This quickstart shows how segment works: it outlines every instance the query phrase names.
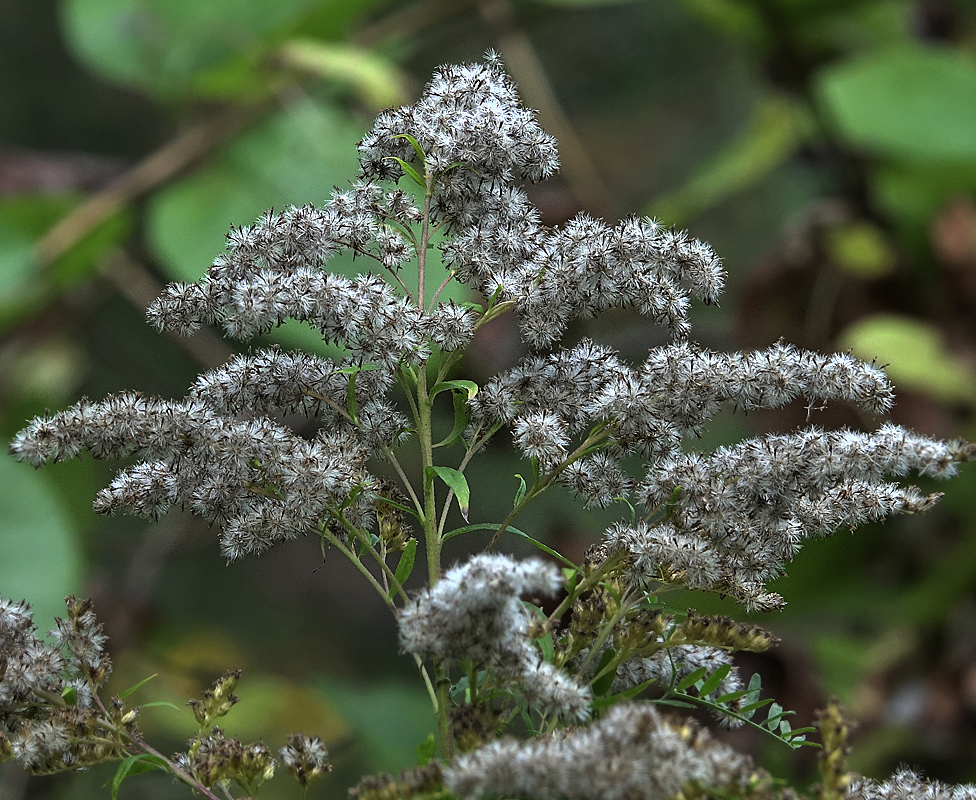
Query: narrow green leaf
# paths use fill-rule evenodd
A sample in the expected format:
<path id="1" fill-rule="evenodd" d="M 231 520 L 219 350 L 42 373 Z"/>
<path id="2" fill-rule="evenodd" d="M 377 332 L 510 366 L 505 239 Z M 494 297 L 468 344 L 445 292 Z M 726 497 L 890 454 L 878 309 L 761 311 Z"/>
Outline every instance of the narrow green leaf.
<path id="1" fill-rule="evenodd" d="M 660 704 L 682 708 L 693 708 L 695 707 L 694 703 L 668 698 L 664 698 L 653 701 L 656 704 Z"/>
<path id="2" fill-rule="evenodd" d="M 420 163 L 426 168 L 426 155 L 416 138 L 409 133 L 395 134 L 392 138 L 404 138 L 410 143 L 416 154 Z"/>
<path id="3" fill-rule="evenodd" d="M 120 764 L 111 782 L 112 791 L 111 795 L 113 800 L 117 800 L 119 788 L 126 777 L 158 769 L 169 772 L 169 767 L 166 761 L 158 756 L 147 754 L 138 754 L 124 759 Z"/>
<path id="4" fill-rule="evenodd" d="M 554 642 L 551 630 L 543 636 L 535 639 L 535 643 L 539 646 L 543 654 L 544 660 L 548 663 L 552 663 L 554 659 Z M 547 616 L 543 610 L 531 603 L 525 602 L 525 607 L 531 610 L 538 619 L 545 625 L 547 622 Z"/>
<path id="5" fill-rule="evenodd" d="M 678 682 L 674 687 L 676 691 L 684 691 L 703 678 L 707 672 L 707 667 L 702 666 L 687 675 Z"/>
<path id="6" fill-rule="evenodd" d="M 705 698 L 712 694 L 729 674 L 732 668 L 731 664 L 724 664 L 713 672 L 698 689 L 699 696 Z"/>
<path id="7" fill-rule="evenodd" d="M 504 532 L 513 534 L 526 540 L 542 551 L 547 553 L 575 571 L 579 571 L 579 567 L 557 551 L 540 542 L 519 529 L 508 526 Z M 497 531 L 502 525 L 495 523 L 477 523 L 453 530 L 444 535 L 442 542 L 456 536 L 480 530 L 490 530 Z"/>
<path id="8" fill-rule="evenodd" d="M 417 746 L 417 764 L 421 767 L 427 766 L 434 757 L 436 752 L 436 741 L 433 733 L 430 733 L 426 739 Z"/>
<path id="9" fill-rule="evenodd" d="M 516 474 L 520 484 L 515 496 L 513 506 L 517 507 L 521 503 L 525 496 L 527 490 L 527 486 L 525 480 L 520 474 Z"/>
<path id="10" fill-rule="evenodd" d="M 426 189 L 425 183 L 415 168 L 405 161 L 404 160 L 394 156 L 388 156 L 383 160 L 392 160 L 396 161 L 407 175 L 422 188 Z"/>
<path id="11" fill-rule="evenodd" d="M 435 474 L 454 492 L 463 518 L 467 523 L 469 510 L 470 492 L 466 479 L 461 472 L 453 468 L 441 466 L 430 466 L 425 469 L 430 480 Z"/>
<path id="12" fill-rule="evenodd" d="M 385 496 L 377 495 L 373 495 L 373 500 L 378 500 L 384 504 L 397 508 L 414 517 L 419 519 L 419 516 L 415 508 L 399 502 Z"/>
<path id="13" fill-rule="evenodd" d="M 740 710 L 739 713 L 743 715 L 750 715 L 759 709 L 774 702 L 773 701 L 772 697 L 743 706 Z"/>
<path id="14" fill-rule="evenodd" d="M 606 695 L 610 690 L 616 675 L 616 669 L 608 671 L 592 684 L 593 695 L 600 696 Z M 611 662 L 615 658 L 616 654 L 613 648 L 607 647 L 602 654 L 595 674 L 599 675 Z"/>
<path id="15" fill-rule="evenodd" d="M 167 707 L 171 708 L 177 711 L 181 711 L 182 709 L 174 704 L 170 702 L 166 701 L 152 701 L 152 702 L 141 704 L 141 708 L 160 707 L 160 706 Z"/>
<path id="16" fill-rule="evenodd" d="M 136 684 L 122 692 L 119 696 L 121 700 L 130 695 L 147 683 L 156 677 L 159 673 L 155 673 L 147 677 L 140 681 Z"/>
<path id="17" fill-rule="evenodd" d="M 740 690 L 728 693 L 713 700 L 717 704 L 728 704 L 734 702 L 749 693 L 748 690 Z"/>
<path id="18" fill-rule="evenodd" d="M 358 424 L 357 404 L 355 391 L 357 372 L 350 373 L 347 389 L 346 398 L 347 411 L 354 422 Z"/>
<path id="19" fill-rule="evenodd" d="M 398 583 L 402 586 L 410 576 L 414 567 L 417 548 L 417 538 L 410 538 L 398 562 L 395 572 L 395 577 Z M 391 598 L 395 591 L 391 587 Z"/>
<path id="20" fill-rule="evenodd" d="M 453 399 L 455 415 L 454 427 L 450 433 L 446 438 L 431 446 L 434 448 L 445 446 L 452 444 L 460 439 L 470 419 L 470 415 L 465 396 L 460 392 L 455 391 L 453 394 Z"/>
<path id="21" fill-rule="evenodd" d="M 471 399 L 476 396 L 479 390 L 478 384 L 473 381 L 462 379 L 443 381 L 437 384 L 429 391 L 429 397 L 431 398 L 443 391 L 447 390 L 456 391 L 460 390 L 466 392 L 466 399 Z"/>
<path id="22" fill-rule="evenodd" d="M 362 371 L 374 371 L 380 369 L 380 365 L 369 363 L 365 363 L 365 364 L 343 367 L 332 370 L 331 374 L 341 374 L 354 375 Z"/>

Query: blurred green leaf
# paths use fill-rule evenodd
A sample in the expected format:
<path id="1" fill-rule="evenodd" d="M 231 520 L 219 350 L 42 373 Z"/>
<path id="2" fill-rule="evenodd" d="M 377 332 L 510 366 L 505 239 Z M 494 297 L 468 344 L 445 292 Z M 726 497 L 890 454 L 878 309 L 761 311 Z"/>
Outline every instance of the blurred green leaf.
<path id="1" fill-rule="evenodd" d="M 173 280 L 198 280 L 224 245 L 224 236 L 232 225 L 250 224 L 267 208 L 310 203 L 321 206 L 328 198 L 334 186 L 347 187 L 358 171 L 356 145 L 364 130 L 339 109 L 305 99 L 269 117 L 230 143 L 205 169 L 157 193 L 148 207 L 148 237 L 165 273 Z"/>
<path id="2" fill-rule="evenodd" d="M 87 65 L 113 80 L 163 94 L 178 94 L 189 90 L 197 76 L 216 67 L 226 59 L 248 51 L 260 50 L 273 41 L 275 31 L 284 32 L 321 0 L 277 0 L 271 4 L 263 0 L 76 0 L 68 0 L 63 5 L 64 30 L 76 53 Z"/>
<path id="3" fill-rule="evenodd" d="M 405 78 L 392 62 L 385 58 L 362 48 L 351 45 L 307 38 L 289 40 L 276 52 L 279 63 L 286 67 L 312 74 L 322 79 L 337 81 L 351 85 L 369 106 L 377 110 L 404 103 L 407 95 Z"/>
<path id="4" fill-rule="evenodd" d="M 868 280 L 883 277 L 893 270 L 896 260 L 895 252 L 883 231 L 873 224 L 862 221 L 835 226 L 827 232 L 825 244 L 828 257 L 839 270 L 855 277 Z"/>
<path id="5" fill-rule="evenodd" d="M 20 306 L 33 300 L 39 293 L 37 278 L 38 265 L 34 253 L 36 241 L 71 205 L 63 199 L 40 196 L 24 196 L 4 199 L 0 203 L 0 314 L 6 316 Z"/>
<path id="6" fill-rule="evenodd" d="M 332 676 L 320 687 L 327 700 L 338 710 L 360 739 L 369 761 L 369 770 L 395 772 L 412 766 L 418 758 L 417 742 L 426 742 L 434 727 L 434 720 L 429 697 L 414 684 L 405 684 L 389 679 L 362 685 L 343 682 Z"/>
<path id="7" fill-rule="evenodd" d="M 970 365 L 955 357 L 947 350 L 939 332 L 934 326 L 919 320 L 895 314 L 879 314 L 859 320 L 840 335 L 838 345 L 852 351 L 857 357 L 887 364 L 885 370 L 896 386 L 929 394 L 943 401 L 971 403 L 976 395 L 976 373 Z"/>
<path id="8" fill-rule="evenodd" d="M 670 224 L 682 224 L 729 196 L 756 183 L 782 163 L 794 152 L 801 139 L 797 119 L 797 112 L 793 105 L 781 97 L 769 96 L 757 109 L 745 131 L 702 165 L 680 189 L 653 202 L 647 213 L 665 220 Z"/>
<path id="9" fill-rule="evenodd" d="M 5 455 L 0 458 L 0 506 L 3 516 L 3 528 L 0 532 L 0 595 L 15 600 L 25 599 L 32 605 L 39 630 L 48 630 L 55 616 L 65 616 L 64 598 L 69 594 L 78 592 L 80 587 L 81 558 L 74 531 L 57 495 L 42 474 Z"/>
<path id="10" fill-rule="evenodd" d="M 910 160 L 937 161 L 976 161 L 976 61 L 962 52 L 921 46 L 897 46 L 828 67 L 818 77 L 817 93 L 842 134 L 857 146 L 880 153 Z"/>

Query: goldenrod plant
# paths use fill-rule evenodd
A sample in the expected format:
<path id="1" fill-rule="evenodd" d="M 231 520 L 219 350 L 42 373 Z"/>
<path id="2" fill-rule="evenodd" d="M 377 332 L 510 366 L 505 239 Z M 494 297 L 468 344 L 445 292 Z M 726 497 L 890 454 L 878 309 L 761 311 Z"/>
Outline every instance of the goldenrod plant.
<path id="1" fill-rule="evenodd" d="M 244 341 L 295 318 L 320 332 L 334 356 L 258 348 L 200 376 L 181 401 L 123 393 L 33 420 L 13 439 L 11 453 L 34 466 L 90 453 L 97 458 L 136 457 L 95 499 L 96 512 L 128 511 L 151 518 L 179 506 L 214 522 L 227 561 L 252 557 L 296 536 L 318 536 L 325 558 L 348 558 L 398 622 L 400 643 L 428 692 L 438 737 L 419 747 L 420 764 L 398 776 L 367 777 L 351 794 L 363 800 L 407 798 L 622 800 L 797 797 L 796 793 L 684 715 L 689 707 L 707 708 L 719 726 L 750 726 L 792 749 L 823 742 L 821 799 L 976 798 L 976 787 L 945 787 L 903 770 L 884 783 L 862 779 L 846 770 L 847 725 L 836 705 L 822 713 L 819 728 L 791 728 L 790 712 L 763 695 L 759 678 L 739 675 L 735 653 L 766 650 L 778 640 L 761 627 L 672 605 L 670 593 L 679 588 L 730 596 L 748 611 L 773 611 L 786 602 L 768 587 L 808 540 L 895 514 L 924 512 L 940 498 L 895 480 L 911 473 L 947 479 L 976 454 L 973 444 L 935 440 L 886 422 L 873 431 L 804 429 L 700 452 L 695 438 L 722 407 L 769 410 L 805 397 L 810 405 L 839 400 L 880 416 L 892 406 L 893 391 L 881 368 L 844 354 L 822 355 L 781 342 L 756 352 L 713 352 L 692 342 L 689 317 L 693 302 L 715 303 L 724 286 L 722 262 L 707 244 L 646 217 L 612 224 L 581 214 L 558 228 L 544 225 L 522 186 L 558 171 L 556 142 L 524 107 L 498 57 L 489 51 L 483 63 L 442 67 L 413 106 L 382 112 L 359 145 L 360 176 L 323 206 L 269 211 L 252 225 L 235 229 L 201 281 L 170 285 L 148 310 L 157 329 L 187 335 L 206 324 Z M 129 774 L 162 769 L 210 800 L 252 797 L 279 766 L 295 777 L 303 797 L 331 768 L 324 743 L 311 733 L 294 734 L 280 750 L 227 737 L 215 723 L 233 709 L 239 672 L 228 672 L 191 708 L 200 728 L 184 752 L 166 757 L 144 739 L 127 696 L 101 697 L 111 666 L 90 602 L 71 599 L 50 640 L 39 637 L 26 602 L 0 602 L 0 753 L 38 774 L 118 760 L 112 795 Z M 620 502 L 625 517 L 595 538 L 582 564 L 574 562 L 516 526 L 521 510 L 556 484 L 567 487 L 588 507 Z M 506 517 L 496 523 L 468 523 L 469 507 L 484 487 L 468 481 L 466 470 L 490 440 L 505 435 L 529 464 Z M 671 338 L 636 365 L 595 340 L 564 342 L 570 322 L 614 308 L 630 308 L 665 328 Z M 515 314 L 529 356 L 480 384 L 456 376 L 459 363 L 480 327 L 504 314 Z M 353 278 L 328 273 L 330 256 L 349 250 L 374 269 Z M 460 562 L 452 548 L 462 536 L 487 531 L 485 551 Z M 502 552 L 512 536 L 536 545 L 538 557 L 517 559 Z M 454 408 L 454 428 L 435 436 L 435 403 Z M 443 299 L 452 281 L 469 289 L 471 303 Z M 287 423 L 297 417 L 313 422 L 308 436 Z"/>

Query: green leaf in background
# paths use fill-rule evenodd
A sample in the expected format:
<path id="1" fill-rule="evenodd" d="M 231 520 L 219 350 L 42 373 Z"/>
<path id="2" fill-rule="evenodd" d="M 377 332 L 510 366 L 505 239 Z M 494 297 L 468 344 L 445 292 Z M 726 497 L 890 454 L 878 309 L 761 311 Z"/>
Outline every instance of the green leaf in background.
<path id="1" fill-rule="evenodd" d="M 838 344 L 843 348 L 850 349 L 854 355 L 868 361 L 875 359 L 886 366 L 885 371 L 897 387 L 925 393 L 947 402 L 971 403 L 976 395 L 976 373 L 971 366 L 948 351 L 938 330 L 933 326 L 920 320 L 893 314 L 879 314 L 859 320 L 840 335 Z"/>
<path id="2" fill-rule="evenodd" d="M 395 773 L 416 763 L 419 754 L 417 744 L 428 740 L 434 725 L 429 696 L 414 684 L 401 683 L 395 680 L 374 681 L 368 684 L 345 682 L 331 676 L 321 686 L 321 691 L 328 703 L 339 711 L 362 744 L 371 772 L 386 771 Z"/>
<path id="3" fill-rule="evenodd" d="M 330 81 L 335 81 L 355 87 L 357 94 L 372 108 L 378 110 L 405 103 L 407 99 L 406 78 L 389 60 L 368 50 L 351 45 L 308 38 L 288 40 L 276 53 L 279 64 Z"/>
<path id="4" fill-rule="evenodd" d="M 251 224 L 267 208 L 310 203 L 321 205 L 328 199 L 334 186 L 347 187 L 358 170 L 356 145 L 364 130 L 346 114 L 332 106 L 318 104 L 309 99 L 296 103 L 262 121 L 230 144 L 203 170 L 156 194 L 148 207 L 148 237 L 163 269 L 172 280 L 198 280 L 224 245 L 224 237 L 232 225 Z"/>
<path id="5" fill-rule="evenodd" d="M 0 459 L 0 508 L 2 512 L 2 526 L 0 530 L 0 595 L 16 601 L 25 599 L 32 605 L 38 629 L 43 631 L 51 627 L 55 616 L 65 616 L 64 597 L 78 592 L 81 584 L 81 561 L 75 533 L 56 493 L 42 474 L 4 454 Z"/>
<path id="6" fill-rule="evenodd" d="M 338 13 L 351 13 L 350 4 L 344 0 L 332 3 L 321 0 L 205 0 L 67 0 L 62 6 L 66 37 L 83 63 L 112 80 L 162 94 L 177 95 L 191 90 L 197 77 L 217 68 L 226 60 L 249 52 L 253 58 L 283 36 L 317 5 L 335 5 Z"/>
<path id="7" fill-rule="evenodd" d="M 34 252 L 36 241 L 48 229 L 70 208 L 71 202 L 63 198 L 54 198 L 42 196 L 23 196 L 3 199 L 0 203 L 0 319 L 14 315 L 19 308 L 29 304 L 39 295 L 38 266 Z"/>
<path id="8" fill-rule="evenodd" d="M 782 97 L 770 95 L 756 110 L 745 131 L 697 169 L 694 175 L 678 190 L 654 201 L 644 213 L 680 225 L 730 196 L 758 182 L 790 157 L 801 142 L 797 107 Z"/>
<path id="9" fill-rule="evenodd" d="M 833 264 L 840 270 L 857 278 L 869 280 L 879 278 L 889 274 L 895 267 L 896 255 L 887 237 L 881 229 L 865 220 L 837 225 L 827 231 L 825 243 L 827 254 Z"/>
<path id="10" fill-rule="evenodd" d="M 916 45 L 896 47 L 878 51 L 828 67 L 818 77 L 818 95 L 842 135 L 855 145 L 876 152 L 909 160 L 934 161 L 975 161 L 976 156 L 976 61 L 964 52 Z"/>

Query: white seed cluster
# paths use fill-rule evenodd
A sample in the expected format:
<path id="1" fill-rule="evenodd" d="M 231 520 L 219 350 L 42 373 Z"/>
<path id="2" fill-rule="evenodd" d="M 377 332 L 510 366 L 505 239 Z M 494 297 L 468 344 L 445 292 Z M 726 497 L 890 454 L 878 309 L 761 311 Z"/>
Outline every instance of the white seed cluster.
<path id="1" fill-rule="evenodd" d="M 38 635 L 29 604 L 0 597 L 0 762 L 13 758 L 30 773 L 41 774 L 83 767 L 112 757 L 115 747 L 111 740 L 96 735 L 99 711 L 93 699 L 92 688 L 99 688 L 111 674 L 112 664 L 105 650 L 106 638 L 92 611 L 90 602 L 67 597 L 68 616 L 57 620 L 49 642 Z M 121 728 L 131 730 L 136 714 L 131 713 L 117 720 Z"/>
<path id="2" fill-rule="evenodd" d="M 228 560 L 263 551 L 280 540 L 305 533 L 327 517 L 327 504 L 340 504 L 356 486 L 369 484 L 372 479 L 360 468 L 369 451 L 365 441 L 344 428 L 323 429 L 310 441 L 264 416 L 248 417 L 219 414 L 213 406 L 192 395 L 184 401 L 168 401 L 130 393 L 112 396 L 99 403 L 84 401 L 51 417 L 35 419 L 13 442 L 12 452 L 35 465 L 74 456 L 85 446 L 98 458 L 120 458 L 134 453 L 145 459 L 124 470 L 96 497 L 95 510 L 106 514 L 122 507 L 140 515 L 157 516 L 173 505 L 183 506 L 202 516 L 222 524 L 221 547 Z M 400 423 L 387 421 L 378 413 L 372 429 L 384 424 L 397 429 Z M 370 507 L 363 504 L 362 513 L 370 514 Z"/>
<path id="3" fill-rule="evenodd" d="M 505 797 L 539 800 L 671 800 L 690 785 L 735 796 L 760 779 L 751 761 L 684 721 L 680 726 L 663 719 L 651 704 L 636 703 L 613 706 L 599 721 L 576 731 L 566 731 L 524 742 L 505 738 L 454 760 L 445 771 L 445 786 L 464 800 Z"/>
<path id="4" fill-rule="evenodd" d="M 399 621 L 401 643 L 407 651 L 422 655 L 430 655 L 453 662 L 469 660 L 488 668 L 517 685 L 528 701 L 541 712 L 555 714 L 564 719 L 580 721 L 588 716 L 591 696 L 588 688 L 579 686 L 567 675 L 543 660 L 531 641 L 530 632 L 534 619 L 519 600 L 524 595 L 552 596 L 563 586 L 559 569 L 538 559 L 518 561 L 504 555 L 479 555 L 448 571 L 434 587 L 423 592 L 403 608 Z"/>
<path id="5" fill-rule="evenodd" d="M 779 575 L 784 564 L 793 558 L 805 539 L 898 513 L 917 513 L 929 509 L 942 495 L 922 495 L 917 489 L 884 481 L 886 475 L 902 476 L 911 471 L 942 478 L 954 475 L 959 462 L 974 459 L 975 446 L 960 442 L 937 442 L 888 423 L 875 432 L 827 431 L 813 427 L 794 434 L 750 439 L 731 447 L 722 447 L 710 454 L 683 453 L 658 461 L 635 491 L 640 502 L 651 509 L 667 504 L 671 512 L 667 521 L 656 525 L 641 522 L 612 526 L 603 542 L 608 549 L 625 549 L 632 557 L 632 576 L 639 581 L 659 578 L 663 565 L 690 588 L 716 590 L 731 595 L 751 609 L 762 610 L 782 606 L 779 596 L 765 591 L 765 583 Z"/>
<path id="6" fill-rule="evenodd" d="M 901 768 L 886 781 L 879 781 L 858 777 L 854 778 L 848 788 L 845 796 L 847 800 L 976 800 L 976 785 L 970 784 L 951 786 L 935 781 L 927 781 L 907 768 Z"/>

